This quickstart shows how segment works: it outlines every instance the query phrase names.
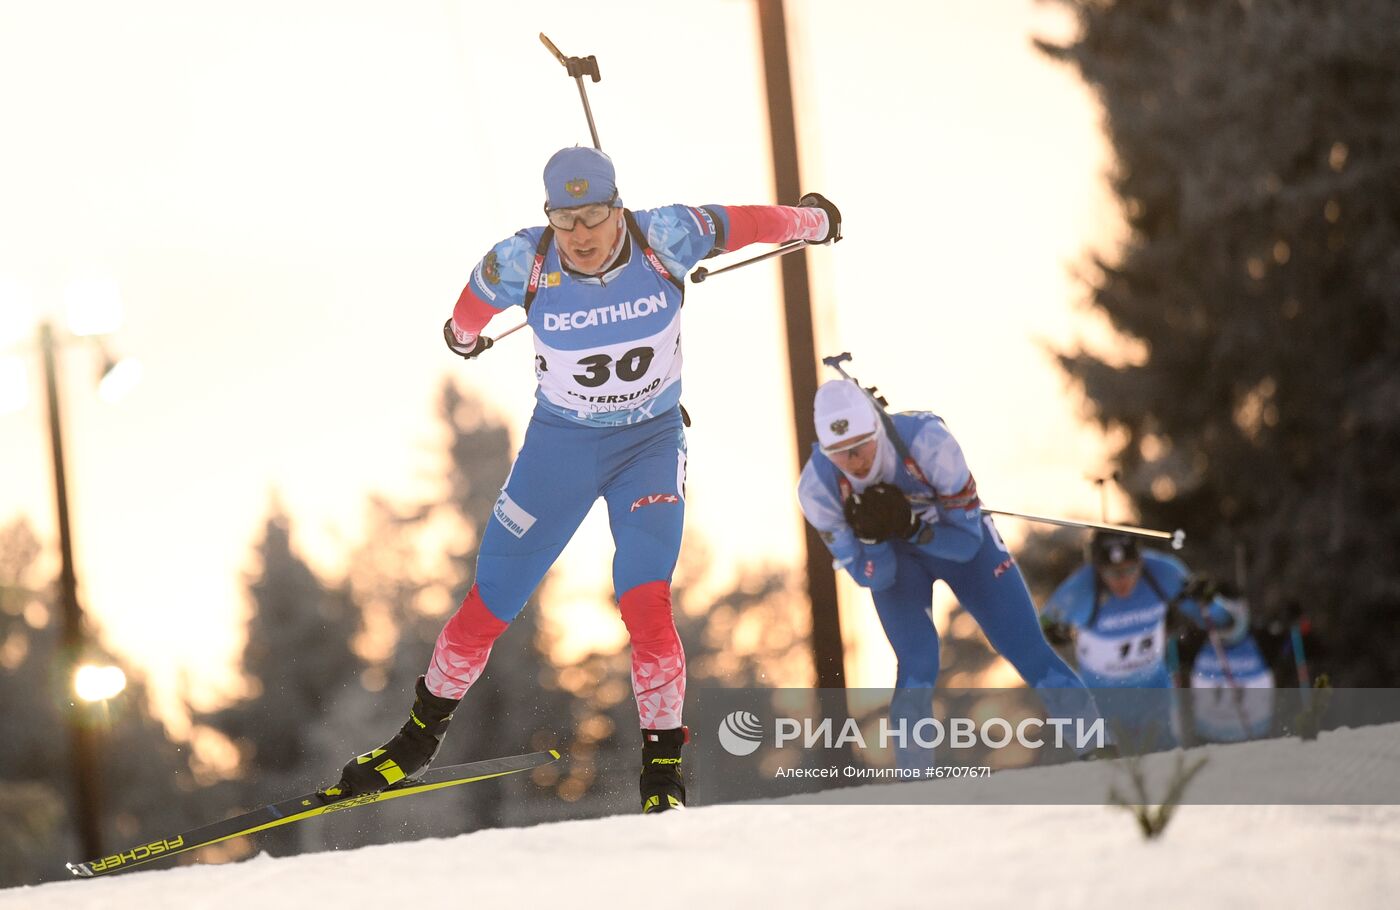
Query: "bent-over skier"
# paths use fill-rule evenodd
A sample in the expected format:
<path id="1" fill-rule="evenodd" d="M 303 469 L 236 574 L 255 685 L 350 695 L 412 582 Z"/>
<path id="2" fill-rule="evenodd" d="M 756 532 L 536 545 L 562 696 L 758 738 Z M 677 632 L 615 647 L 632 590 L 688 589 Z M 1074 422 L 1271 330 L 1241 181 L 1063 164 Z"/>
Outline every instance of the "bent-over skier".
<path id="1" fill-rule="evenodd" d="M 815 394 L 814 416 L 818 441 L 800 476 L 798 492 L 803 514 L 823 539 L 839 567 L 872 593 L 875 609 L 898 662 L 890 716 L 907 724 L 932 715 L 932 692 L 940 669 L 939 637 L 931 616 L 933 583 L 942 579 L 981 627 L 988 640 L 1041 695 L 1051 710 L 1090 722 L 1099 717 L 1084 683 L 1047 643 L 1038 624 L 1036 610 L 1017 565 L 989 516 L 982 513 L 976 483 L 956 440 L 939 417 L 929 412 L 884 413 L 857 383 L 844 379 L 825 382 Z M 914 748 L 896 751 L 901 766 L 919 767 L 928 755 Z"/>

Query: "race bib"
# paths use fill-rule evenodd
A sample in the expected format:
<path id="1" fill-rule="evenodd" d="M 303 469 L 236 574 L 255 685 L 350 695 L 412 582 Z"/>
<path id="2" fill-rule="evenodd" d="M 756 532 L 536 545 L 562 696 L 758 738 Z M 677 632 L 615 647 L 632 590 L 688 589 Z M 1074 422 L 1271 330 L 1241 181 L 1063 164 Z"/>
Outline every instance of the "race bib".
<path id="1" fill-rule="evenodd" d="M 1221 675 L 1192 672 L 1191 683 L 1196 730 L 1204 737 L 1219 742 L 1231 742 L 1264 735 L 1270 728 L 1274 711 L 1275 685 L 1272 671 L 1265 670 L 1235 678 L 1235 682 L 1242 691 L 1237 693 Z"/>
<path id="2" fill-rule="evenodd" d="M 610 344 L 598 344 L 577 350 L 554 349 L 536 334 L 536 372 L 541 392 L 550 403 L 585 416 L 638 409 L 657 399 L 680 378 L 682 362 L 680 346 L 680 320 L 673 318 L 657 334 Z"/>
<path id="3" fill-rule="evenodd" d="M 1092 674 L 1109 679 L 1123 679 L 1150 674 L 1162 665 L 1165 648 L 1165 624 L 1159 623 L 1149 629 L 1130 634 L 1105 635 L 1081 628 L 1076 635 L 1076 656 L 1081 667 Z"/>

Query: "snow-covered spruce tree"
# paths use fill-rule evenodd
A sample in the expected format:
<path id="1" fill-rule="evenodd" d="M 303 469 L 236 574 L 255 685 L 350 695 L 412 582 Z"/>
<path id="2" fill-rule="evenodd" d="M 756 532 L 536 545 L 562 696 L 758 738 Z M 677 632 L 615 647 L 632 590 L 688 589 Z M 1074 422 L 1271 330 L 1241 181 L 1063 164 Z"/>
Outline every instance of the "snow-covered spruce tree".
<path id="1" fill-rule="evenodd" d="M 1116 361 L 1081 351 L 1064 354 L 1060 362 L 1082 386 L 1098 422 L 1126 435 L 1117 459 L 1144 524 L 1188 529 L 1192 567 L 1228 576 L 1235 541 L 1248 544 L 1250 593 L 1257 612 L 1277 616 L 1295 604 L 1312 617 L 1338 685 L 1393 685 L 1400 676 L 1400 652 L 1389 645 L 1400 633 L 1400 460 L 1400 193 L 1400 6 L 1391 0 L 1061 0 L 1076 14 L 1081 32 L 1071 44 L 1041 48 L 1076 67 L 1098 94 L 1117 162 L 1110 177 L 1131 231 L 1123 247 L 1097 262 L 1091 302 L 1138 351 Z"/>
<path id="2" fill-rule="evenodd" d="M 247 696 L 222 709 L 197 717 L 198 722 L 221 732 L 238 746 L 240 753 L 241 802 L 249 808 L 334 780 L 334 769 L 318 766 L 312 736 L 338 692 L 358 683 L 362 665 L 350 647 L 359 626 L 359 615 L 346 590 L 326 587 L 292 547 L 290 519 L 275 505 L 256 549 L 259 565 L 247 580 L 250 608 L 240 666 L 248 689 Z M 257 848 L 280 856 L 297 851 L 298 832 L 289 826 L 258 835 Z"/>

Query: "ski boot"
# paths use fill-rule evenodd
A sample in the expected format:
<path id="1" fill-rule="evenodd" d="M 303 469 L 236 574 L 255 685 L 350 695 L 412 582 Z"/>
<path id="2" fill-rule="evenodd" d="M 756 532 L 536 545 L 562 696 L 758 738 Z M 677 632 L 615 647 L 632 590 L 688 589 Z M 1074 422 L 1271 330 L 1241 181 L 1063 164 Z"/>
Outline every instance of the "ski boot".
<path id="1" fill-rule="evenodd" d="M 680 727 L 669 730 L 643 730 L 643 766 L 640 777 L 640 792 L 643 814 L 652 814 L 685 807 L 686 793 L 682 771 L 681 749 L 689 740 L 688 728 Z"/>
<path id="2" fill-rule="evenodd" d="M 416 698 L 409 719 L 395 736 L 381 747 L 356 757 L 344 766 L 339 783 L 320 792 L 325 798 L 338 799 L 378 792 L 417 774 L 427 767 L 437 753 L 441 740 L 459 700 L 435 696 L 427 689 L 424 677 L 419 677 L 416 686 Z"/>

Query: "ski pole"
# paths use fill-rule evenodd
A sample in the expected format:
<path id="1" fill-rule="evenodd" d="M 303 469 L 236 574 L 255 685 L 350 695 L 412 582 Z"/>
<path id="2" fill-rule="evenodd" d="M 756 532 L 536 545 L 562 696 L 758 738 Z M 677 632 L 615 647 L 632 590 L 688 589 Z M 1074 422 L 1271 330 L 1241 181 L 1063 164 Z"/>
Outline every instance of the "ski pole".
<path id="1" fill-rule="evenodd" d="M 502 339 L 525 327 L 528 324 L 526 320 L 493 337 L 492 340 L 493 345 Z"/>
<path id="2" fill-rule="evenodd" d="M 601 78 L 595 56 L 591 55 L 584 57 L 565 56 L 542 31 L 539 35 L 541 41 L 565 68 L 569 76 L 575 78 L 595 149 L 602 150 L 582 76 L 589 75 L 594 83 L 599 82 Z"/>
<path id="3" fill-rule="evenodd" d="M 700 267 L 694 270 L 690 276 L 692 283 L 702 283 L 708 276 L 721 274 L 771 258 L 788 254 L 808 245 L 806 240 L 795 240 L 749 259 L 713 270 Z"/>
<path id="4" fill-rule="evenodd" d="M 1120 478 L 1119 472 L 1115 470 L 1108 475 L 1103 477 L 1094 477 L 1088 478 L 1098 487 L 1100 499 L 1101 513 L 1101 520 L 1107 521 L 1108 511 L 1108 497 L 1107 484 L 1110 482 L 1117 482 Z"/>
<path id="5" fill-rule="evenodd" d="M 1303 632 L 1301 627 L 1302 619 L 1296 619 L 1290 625 L 1290 638 L 1300 692 L 1300 700 L 1301 706 L 1305 711 L 1311 708 L 1312 689 L 1308 664 L 1304 650 Z"/>
<path id="6" fill-rule="evenodd" d="M 596 83 L 601 79 L 595 56 L 579 57 L 565 56 L 542 31 L 539 35 L 540 40 L 565 68 L 569 76 L 573 77 L 577 84 L 594 147 L 601 151 L 601 146 L 582 77 L 587 75 Z M 526 326 L 528 322 L 522 322 L 493 337 L 493 344 Z"/>
<path id="7" fill-rule="evenodd" d="M 986 513 L 1018 518 L 1023 520 L 1060 526 L 1109 531 L 1139 537 L 1169 541 L 1173 550 L 1180 550 L 1185 544 L 1185 530 L 1165 531 L 1118 524 L 1087 522 L 1069 519 L 1054 518 L 1006 510 L 991 509 L 983 505 L 980 509 Z M 835 370 L 844 378 L 860 386 L 859 382 L 841 366 L 853 359 L 848 351 L 838 355 L 823 357 L 823 364 Z M 872 393 L 874 389 L 863 389 L 882 411 L 886 403 L 883 399 Z"/>
<path id="8" fill-rule="evenodd" d="M 1219 634 L 1210 615 L 1210 603 L 1200 604 L 1201 616 L 1206 630 L 1208 639 L 1219 663 L 1222 672 L 1231 691 L 1243 735 L 1246 740 L 1250 738 L 1249 722 L 1244 706 L 1244 691 L 1231 671 L 1227 655 Z"/>
<path id="9" fill-rule="evenodd" d="M 1033 522 L 1068 527 L 1108 531 L 1141 538 L 1168 541 L 1173 550 L 1180 550 L 1184 546 L 1185 534 L 1183 529 L 1166 531 L 1119 524 L 1091 522 L 1051 517 L 989 508 L 984 505 L 980 509 L 986 513 L 1011 517 Z"/>
<path id="10" fill-rule="evenodd" d="M 1302 689 L 1310 689 L 1311 685 L 1309 669 L 1304 649 L 1303 635 L 1301 627 L 1301 619 L 1290 624 L 1290 639 L 1299 686 Z"/>

